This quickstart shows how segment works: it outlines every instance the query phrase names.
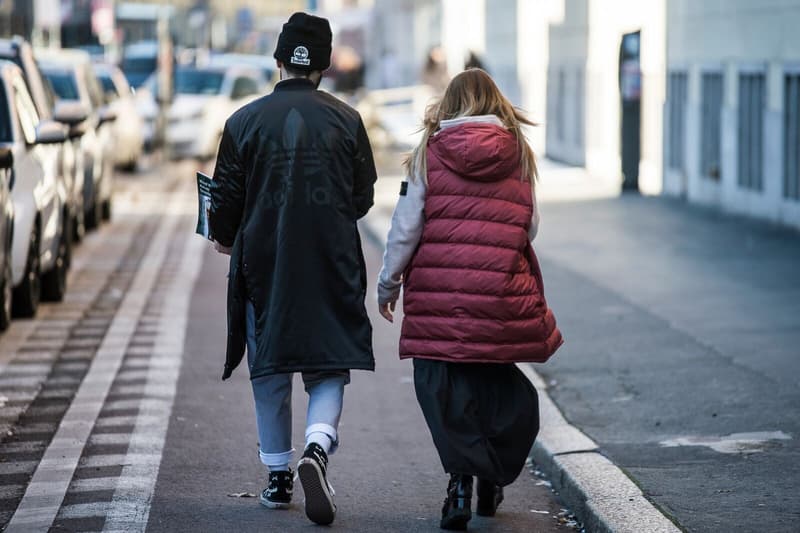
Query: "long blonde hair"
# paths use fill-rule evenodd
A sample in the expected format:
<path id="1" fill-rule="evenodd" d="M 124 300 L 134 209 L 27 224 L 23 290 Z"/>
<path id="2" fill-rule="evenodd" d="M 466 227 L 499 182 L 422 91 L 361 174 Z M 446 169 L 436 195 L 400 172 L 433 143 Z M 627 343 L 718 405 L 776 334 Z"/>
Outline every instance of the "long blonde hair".
<path id="1" fill-rule="evenodd" d="M 449 83 L 442 98 L 427 108 L 423 122 L 421 143 L 409 154 L 405 161 L 405 168 L 413 180 L 418 174 L 424 180 L 427 175 L 427 147 L 429 139 L 439 129 L 441 120 L 480 115 L 496 115 L 508 130 L 516 136 L 520 158 L 521 175 L 523 180 L 530 180 L 532 188 L 538 176 L 538 171 L 535 156 L 522 131 L 522 125 L 536 126 L 534 122 L 527 118 L 523 112 L 512 105 L 501 92 L 488 73 L 481 69 L 473 68 L 459 73 Z"/>

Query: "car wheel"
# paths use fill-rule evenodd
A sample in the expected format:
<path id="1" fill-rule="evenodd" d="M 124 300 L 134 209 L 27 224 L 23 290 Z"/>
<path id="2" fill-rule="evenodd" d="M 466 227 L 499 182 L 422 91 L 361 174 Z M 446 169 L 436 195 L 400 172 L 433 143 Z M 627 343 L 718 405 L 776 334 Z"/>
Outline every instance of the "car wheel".
<path id="1" fill-rule="evenodd" d="M 2 290 L 0 290 L 0 331 L 4 331 L 9 327 L 11 319 L 13 286 L 12 270 L 10 258 L 10 254 L 6 252 L 6 260 L 2 272 Z"/>
<path id="2" fill-rule="evenodd" d="M 39 229 L 37 225 L 31 233 L 27 260 L 26 261 L 25 273 L 22 282 L 13 290 L 12 305 L 12 309 L 13 315 L 20 317 L 27 318 L 33 317 L 37 311 L 41 295 L 40 259 L 39 242 Z"/>
<path id="3" fill-rule="evenodd" d="M 67 282 L 67 275 L 69 267 L 70 257 L 70 228 L 63 227 L 59 240 L 56 258 L 52 269 L 42 276 L 42 299 L 49 301 L 62 301 L 66 292 Z"/>
<path id="4" fill-rule="evenodd" d="M 72 232 L 73 242 L 77 243 L 82 241 L 86 231 L 85 222 L 85 214 L 82 208 L 79 208 L 77 213 L 73 218 L 71 226 L 72 226 Z"/>
<path id="5" fill-rule="evenodd" d="M 92 205 L 85 213 L 85 225 L 86 229 L 91 230 L 98 228 L 101 222 L 101 208 L 98 202 L 95 200 Z"/>
<path id="6" fill-rule="evenodd" d="M 103 221 L 110 221 L 112 214 L 112 202 L 110 198 L 102 202 L 101 207 L 101 217 Z"/>

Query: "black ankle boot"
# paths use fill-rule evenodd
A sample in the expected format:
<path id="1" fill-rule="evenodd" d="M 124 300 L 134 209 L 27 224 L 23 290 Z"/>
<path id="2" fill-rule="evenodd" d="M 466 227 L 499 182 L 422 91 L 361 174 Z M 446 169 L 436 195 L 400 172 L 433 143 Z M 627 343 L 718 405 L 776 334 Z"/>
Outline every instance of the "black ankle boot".
<path id="1" fill-rule="evenodd" d="M 476 513 L 481 516 L 494 516 L 499 505 L 504 500 L 503 488 L 487 480 L 478 479 L 476 491 L 477 495 Z"/>
<path id="2" fill-rule="evenodd" d="M 440 524 L 441 529 L 454 530 L 466 530 L 468 521 L 471 519 L 471 501 L 473 486 L 473 481 L 472 476 L 452 474 L 448 485 L 447 494 L 442 511 L 442 518 Z"/>

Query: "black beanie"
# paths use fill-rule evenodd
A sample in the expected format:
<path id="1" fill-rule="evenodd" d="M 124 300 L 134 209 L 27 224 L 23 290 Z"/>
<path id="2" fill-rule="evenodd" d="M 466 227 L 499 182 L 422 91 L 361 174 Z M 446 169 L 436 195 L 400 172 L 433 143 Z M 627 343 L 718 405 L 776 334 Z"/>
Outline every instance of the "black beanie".
<path id="1" fill-rule="evenodd" d="M 292 15 L 284 25 L 278 39 L 274 57 L 290 68 L 307 71 L 325 71 L 330 65 L 330 59 L 332 48 L 332 34 L 329 22 L 327 19 L 299 12 Z"/>

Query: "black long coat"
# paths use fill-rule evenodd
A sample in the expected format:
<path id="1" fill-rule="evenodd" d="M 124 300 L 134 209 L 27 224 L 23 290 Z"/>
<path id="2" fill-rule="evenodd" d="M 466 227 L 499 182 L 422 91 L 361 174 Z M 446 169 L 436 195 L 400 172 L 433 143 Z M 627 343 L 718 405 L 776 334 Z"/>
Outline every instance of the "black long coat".
<path id="1" fill-rule="evenodd" d="M 332 96 L 318 90 L 306 79 L 291 79 L 278 83 L 274 92 L 243 107 L 228 119 L 222 136 L 212 187 L 210 226 L 212 237 L 224 246 L 232 246 L 228 286 L 228 333 L 226 361 L 222 379 L 226 379 L 243 358 L 245 347 L 245 305 L 248 298 L 255 308 L 257 353 L 250 371 L 251 378 L 277 373 L 337 369 L 374 369 L 371 326 L 365 309 L 366 271 L 357 222 L 372 207 L 376 172 L 368 137 L 358 112 Z"/>

